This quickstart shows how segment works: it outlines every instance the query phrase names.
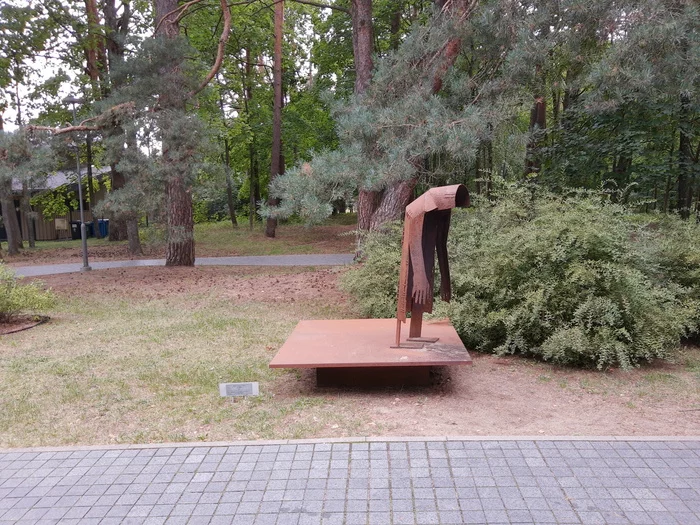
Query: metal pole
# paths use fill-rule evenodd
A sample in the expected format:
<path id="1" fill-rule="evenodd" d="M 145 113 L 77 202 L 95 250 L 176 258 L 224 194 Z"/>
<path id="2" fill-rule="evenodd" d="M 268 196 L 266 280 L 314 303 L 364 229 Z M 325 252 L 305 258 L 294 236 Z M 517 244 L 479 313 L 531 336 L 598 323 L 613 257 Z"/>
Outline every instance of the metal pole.
<path id="1" fill-rule="evenodd" d="M 84 219 L 84 213 L 82 187 L 82 178 L 80 170 L 79 145 L 76 138 L 76 162 L 78 181 L 79 207 L 80 213 L 80 225 L 83 263 L 82 271 L 90 271 L 91 269 L 88 263 L 87 240 L 86 227 Z M 72 97 L 69 97 L 63 100 L 68 103 L 72 104 L 73 120 L 74 125 L 77 125 L 76 110 L 76 104 L 79 100 Z"/>

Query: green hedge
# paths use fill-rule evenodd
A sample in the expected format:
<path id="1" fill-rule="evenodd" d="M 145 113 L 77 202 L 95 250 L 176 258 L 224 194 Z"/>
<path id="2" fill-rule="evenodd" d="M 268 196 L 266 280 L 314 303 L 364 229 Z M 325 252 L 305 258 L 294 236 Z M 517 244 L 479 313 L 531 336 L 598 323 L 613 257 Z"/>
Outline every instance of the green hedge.
<path id="1" fill-rule="evenodd" d="M 55 296 L 49 291 L 44 290 L 40 284 L 35 282 L 24 285 L 20 284 L 20 278 L 16 277 L 11 269 L 0 263 L 0 322 L 8 322 L 13 317 L 20 314 L 36 313 L 50 309 L 55 305 Z"/>
<path id="2" fill-rule="evenodd" d="M 700 320 L 700 226 L 671 216 L 635 214 L 633 209 L 608 202 L 596 195 L 576 193 L 561 197 L 533 187 L 508 186 L 491 202 L 481 202 L 469 210 L 454 210 L 449 240 L 450 265 L 453 284 L 453 302 L 447 305 L 436 299 L 435 316 L 449 316 L 468 348 L 502 355 L 519 353 L 566 364 L 602 367 L 614 366 L 628 368 L 655 358 L 664 358 L 679 345 L 682 337 L 698 331 Z M 365 244 L 366 261 L 346 276 L 344 286 L 357 297 L 364 314 L 373 317 L 395 316 L 401 230 L 397 225 L 382 233 L 370 235 Z"/>

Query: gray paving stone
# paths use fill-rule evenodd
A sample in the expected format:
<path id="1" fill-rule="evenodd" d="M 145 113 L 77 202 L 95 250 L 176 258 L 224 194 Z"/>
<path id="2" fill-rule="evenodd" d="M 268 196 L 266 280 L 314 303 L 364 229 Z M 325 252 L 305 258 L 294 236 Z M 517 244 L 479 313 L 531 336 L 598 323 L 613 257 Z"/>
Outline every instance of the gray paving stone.
<path id="1" fill-rule="evenodd" d="M 583 523 L 700 524 L 700 442 L 688 442 L 548 441 L 410 441 L 402 442 L 305 443 L 103 450 L 95 449 L 31 453 L 0 453 L 0 521 L 19 523 L 65 521 L 131 523 L 196 522 L 209 523 L 363 523 L 535 523 L 578 524 Z"/>

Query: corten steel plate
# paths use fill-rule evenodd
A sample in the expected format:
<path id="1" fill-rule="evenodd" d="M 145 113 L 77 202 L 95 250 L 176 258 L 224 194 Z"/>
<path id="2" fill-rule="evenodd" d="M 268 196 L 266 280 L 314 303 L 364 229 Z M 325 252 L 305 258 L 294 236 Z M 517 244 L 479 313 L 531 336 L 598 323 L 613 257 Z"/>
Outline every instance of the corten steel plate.
<path id="1" fill-rule="evenodd" d="M 463 365 L 473 363 L 469 354 L 449 321 L 424 322 L 422 333 L 423 337 L 439 337 L 437 343 L 426 343 L 422 349 L 408 348 L 393 348 L 396 325 L 396 319 L 353 319 L 349 320 L 301 320 L 270 364 L 270 368 L 356 368 L 379 367 L 417 367 Z"/>

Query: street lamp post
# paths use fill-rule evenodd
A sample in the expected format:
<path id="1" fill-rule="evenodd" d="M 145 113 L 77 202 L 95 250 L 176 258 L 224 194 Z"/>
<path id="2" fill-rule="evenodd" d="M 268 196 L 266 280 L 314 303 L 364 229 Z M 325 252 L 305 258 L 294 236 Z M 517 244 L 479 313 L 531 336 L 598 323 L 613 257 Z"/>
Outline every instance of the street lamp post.
<path id="1" fill-rule="evenodd" d="M 78 181 L 79 207 L 80 213 L 80 226 L 82 249 L 83 266 L 80 271 L 90 271 L 91 269 L 88 263 L 87 238 L 86 225 L 84 219 L 83 193 L 82 190 L 82 178 L 80 170 L 80 164 L 79 145 L 76 139 L 76 162 Z M 71 96 L 69 96 L 63 99 L 63 103 L 72 105 L 73 121 L 74 125 L 77 125 L 76 110 L 76 105 L 84 103 L 84 100 Z"/>

